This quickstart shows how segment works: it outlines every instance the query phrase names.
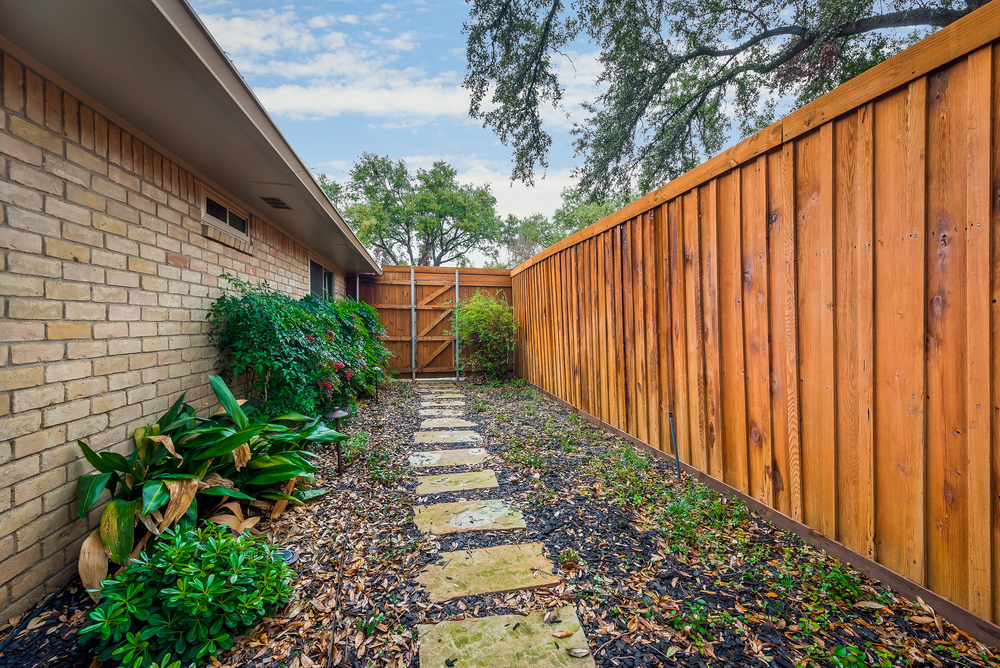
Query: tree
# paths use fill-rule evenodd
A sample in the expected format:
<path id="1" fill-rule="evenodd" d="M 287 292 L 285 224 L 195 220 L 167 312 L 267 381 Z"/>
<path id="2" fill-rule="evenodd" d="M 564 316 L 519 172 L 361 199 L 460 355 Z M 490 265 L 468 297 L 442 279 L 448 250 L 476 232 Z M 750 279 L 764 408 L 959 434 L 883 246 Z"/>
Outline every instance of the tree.
<path id="1" fill-rule="evenodd" d="M 581 229 L 590 225 L 618 210 L 632 199 L 627 195 L 620 199 L 611 199 L 592 203 L 581 190 L 574 188 L 564 188 L 561 193 L 562 204 L 555 212 L 551 221 L 544 214 L 537 213 L 523 218 L 512 215 L 508 215 L 504 225 L 504 247 L 507 253 L 507 261 L 503 263 L 495 262 L 495 266 L 513 268 L 519 265 L 540 251 Z"/>
<path id="2" fill-rule="evenodd" d="M 476 250 L 492 255 L 501 241 L 503 227 L 495 209 L 496 201 L 488 187 L 458 184 L 456 170 L 444 161 L 435 162 L 429 170 L 419 169 L 413 174 L 402 160 L 395 161 L 386 156 L 364 153 L 351 169 L 349 182 L 340 185 L 321 174 L 320 185 L 341 212 L 362 243 L 373 249 L 380 259 L 399 265 L 425 265 L 438 266 L 451 263 L 465 263 L 467 253 Z"/>
<path id="3" fill-rule="evenodd" d="M 464 83 L 471 93 L 470 114 L 494 130 L 514 154 L 513 178 L 531 183 L 537 166 L 545 169 L 552 138 L 543 127 L 541 111 L 545 105 L 559 107 L 564 91 L 557 72 L 567 49 L 588 38 L 600 48 L 599 60 L 603 70 L 598 82 L 606 90 L 584 106 L 590 116 L 573 128 L 575 150 L 584 164 L 578 171 L 581 189 L 590 196 L 623 193 L 634 184 L 644 193 L 680 174 L 722 149 L 735 121 L 742 136 L 747 136 L 773 122 L 779 102 L 806 103 L 877 64 L 933 30 L 949 24 L 984 4 L 987 0 L 892 0 L 882 3 L 866 0 L 665 0 L 471 0 L 470 22 L 466 23 L 468 70 Z"/>
<path id="4" fill-rule="evenodd" d="M 618 198 L 610 198 L 594 202 L 580 188 L 566 188 L 561 192 L 562 206 L 553 214 L 553 224 L 555 228 L 563 231 L 563 236 L 567 236 L 604 218 L 622 208 L 634 198 L 627 192 Z"/>

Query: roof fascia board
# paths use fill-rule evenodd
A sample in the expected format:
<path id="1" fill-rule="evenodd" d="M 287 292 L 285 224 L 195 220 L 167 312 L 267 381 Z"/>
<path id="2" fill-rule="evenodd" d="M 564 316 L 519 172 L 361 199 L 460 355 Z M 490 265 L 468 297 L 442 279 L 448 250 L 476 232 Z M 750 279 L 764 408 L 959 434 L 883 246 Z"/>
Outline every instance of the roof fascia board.
<path id="1" fill-rule="evenodd" d="M 305 164 L 293 149 L 237 69 L 211 34 L 187 0 L 150 0 L 176 31 L 219 84 L 228 94 L 271 147 L 282 158 L 289 170 L 289 176 L 293 176 L 303 184 L 321 210 L 329 216 L 373 270 L 369 273 L 381 274 L 381 269 L 355 235 L 320 187 Z"/>

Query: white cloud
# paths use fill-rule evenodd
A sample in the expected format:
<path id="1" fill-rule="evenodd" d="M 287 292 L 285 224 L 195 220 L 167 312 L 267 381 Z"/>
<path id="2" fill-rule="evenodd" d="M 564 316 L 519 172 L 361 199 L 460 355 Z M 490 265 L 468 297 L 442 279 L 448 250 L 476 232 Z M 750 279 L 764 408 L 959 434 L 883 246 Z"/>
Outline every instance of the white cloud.
<path id="1" fill-rule="evenodd" d="M 468 93 L 459 86 L 444 83 L 433 78 L 417 79 L 405 77 L 387 81 L 361 81 L 301 86 L 289 84 L 270 88 L 256 88 L 255 92 L 270 113 L 297 118 L 323 118 L 354 112 L 372 116 L 410 116 L 419 117 L 450 116 L 463 117 L 468 109 Z"/>
<path id="2" fill-rule="evenodd" d="M 415 32 L 409 31 L 403 33 L 392 39 L 377 38 L 373 40 L 373 44 L 395 51 L 413 51 L 418 45 L 414 40 L 416 36 Z"/>
<path id="3" fill-rule="evenodd" d="M 318 46 L 318 42 L 309 29 L 293 12 L 284 12 L 280 13 L 270 10 L 248 12 L 228 17 L 217 14 L 207 14 L 200 16 L 215 37 L 230 54 L 252 56 L 263 55 L 273 55 L 282 50 L 287 49 L 302 52 L 313 50 Z"/>

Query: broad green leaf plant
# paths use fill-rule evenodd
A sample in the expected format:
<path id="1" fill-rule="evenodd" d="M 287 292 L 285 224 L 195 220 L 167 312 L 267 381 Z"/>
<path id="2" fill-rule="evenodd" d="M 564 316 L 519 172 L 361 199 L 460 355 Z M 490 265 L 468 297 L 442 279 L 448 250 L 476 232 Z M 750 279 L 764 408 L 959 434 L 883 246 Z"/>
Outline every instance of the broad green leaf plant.
<path id="1" fill-rule="evenodd" d="M 314 444 L 343 441 L 348 437 L 325 426 L 319 418 L 292 413 L 265 420 L 257 413 L 245 411 L 219 376 L 208 377 L 222 410 L 208 417 L 197 417 L 197 409 L 185 403 L 182 395 L 155 424 L 134 431 L 135 451 L 127 456 L 113 452 L 96 453 L 83 441 L 77 442 L 84 455 L 97 472 L 79 477 L 77 515 L 83 518 L 107 489 L 112 497 L 103 510 L 99 531 L 102 543 L 112 561 L 126 566 L 135 547 L 135 528 L 140 521 L 155 535 L 173 525 L 183 530 L 195 527 L 198 514 L 197 495 L 250 500 L 270 499 L 299 504 L 322 493 L 304 488 L 313 483 L 316 468 L 309 462 Z M 278 488 L 294 480 L 299 488 L 287 493 Z"/>

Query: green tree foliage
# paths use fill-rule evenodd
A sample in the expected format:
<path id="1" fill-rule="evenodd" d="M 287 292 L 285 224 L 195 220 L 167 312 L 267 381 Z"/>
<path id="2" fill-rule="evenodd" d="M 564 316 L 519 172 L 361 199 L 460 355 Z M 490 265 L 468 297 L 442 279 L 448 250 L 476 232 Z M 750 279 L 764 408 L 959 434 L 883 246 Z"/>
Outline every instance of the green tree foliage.
<path id="1" fill-rule="evenodd" d="M 462 369 L 482 372 L 489 380 L 501 380 L 509 374 L 509 368 L 512 363 L 516 340 L 516 332 L 520 325 L 515 319 L 512 306 L 508 303 L 505 292 L 498 290 L 494 296 L 478 289 L 474 295 L 459 301 L 452 323 L 458 330 Z"/>
<path id="2" fill-rule="evenodd" d="M 167 529 L 149 552 L 141 554 L 114 578 L 103 582 L 101 603 L 89 613 L 91 623 L 80 631 L 81 641 L 98 640 L 98 659 L 106 665 L 127 668 L 145 668 L 155 661 L 167 666 L 172 654 L 183 661 L 183 665 L 207 665 L 209 657 L 231 647 L 240 630 L 275 612 L 291 594 L 292 573 L 266 540 L 246 534 L 233 535 L 228 528 L 210 524 L 197 530 Z"/>
<path id="3" fill-rule="evenodd" d="M 509 268 L 514 268 L 545 248 L 611 214 L 626 205 L 630 199 L 627 194 L 623 197 L 594 202 L 587 198 L 581 190 L 574 188 L 566 188 L 561 192 L 562 204 L 555 212 L 551 220 L 539 213 L 524 217 L 508 215 L 504 225 L 504 247 L 506 251 L 506 263 L 495 262 L 493 266 Z"/>
<path id="4" fill-rule="evenodd" d="M 382 261 L 398 265 L 439 266 L 451 263 L 463 263 L 468 253 L 477 250 L 492 256 L 502 239 L 503 225 L 495 210 L 496 202 L 488 187 L 458 183 L 456 170 L 444 161 L 438 161 L 429 169 L 410 170 L 403 160 L 394 161 L 388 157 L 364 153 L 351 170 L 349 182 L 340 185 L 324 176 L 320 177 L 321 186 L 342 213 L 362 243 L 374 250 Z"/>
<path id="5" fill-rule="evenodd" d="M 470 115 L 485 122 L 514 153 L 513 178 L 531 183 L 536 167 L 546 168 L 551 139 L 542 122 L 543 106 L 559 107 L 565 90 L 558 74 L 567 50 L 589 40 L 599 48 L 601 94 L 585 106 L 589 117 L 574 127 L 575 148 L 584 165 L 578 171 L 581 189 L 590 196 L 624 192 L 635 183 L 643 193 L 690 169 L 707 156 L 722 150 L 734 123 L 744 137 L 774 121 L 778 100 L 791 98 L 798 106 L 815 98 L 891 56 L 929 31 L 949 24 L 982 5 L 986 0 L 892 0 L 883 4 L 868 0 L 798 0 L 792 3 L 756 0 L 472 0 L 470 20 L 466 25 L 468 70 L 464 83 L 471 93 Z"/>

